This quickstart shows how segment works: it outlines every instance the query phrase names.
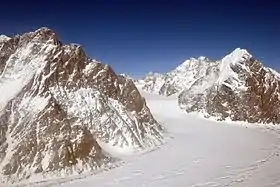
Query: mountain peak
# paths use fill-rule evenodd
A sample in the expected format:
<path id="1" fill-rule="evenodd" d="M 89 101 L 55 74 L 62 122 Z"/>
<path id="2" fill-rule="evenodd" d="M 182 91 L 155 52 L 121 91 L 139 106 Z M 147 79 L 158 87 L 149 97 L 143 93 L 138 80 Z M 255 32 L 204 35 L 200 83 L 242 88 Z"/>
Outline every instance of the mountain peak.
<path id="1" fill-rule="evenodd" d="M 238 63 L 238 62 L 246 60 L 251 58 L 253 56 L 245 49 L 237 48 L 234 50 L 229 54 L 225 56 L 222 60 L 222 62 Z"/>
<path id="2" fill-rule="evenodd" d="M 231 54 L 236 55 L 251 55 L 246 49 L 238 48 L 237 48 L 231 52 L 233 53 Z"/>
<path id="3" fill-rule="evenodd" d="M 199 60 L 203 61 L 208 59 L 204 56 L 200 56 L 199 55 L 198 60 Z"/>
<path id="4" fill-rule="evenodd" d="M 185 61 L 202 61 L 207 60 L 207 57 L 203 56 L 198 56 L 200 57 L 191 57 L 187 60 Z"/>
<path id="5" fill-rule="evenodd" d="M 25 38 L 24 40 L 28 41 L 30 37 L 37 41 L 41 43 L 50 44 L 58 45 L 62 45 L 62 43 L 56 32 L 51 29 L 47 27 L 41 27 L 34 31 L 27 33 L 24 34 L 20 37 Z"/>
<path id="6" fill-rule="evenodd" d="M 163 128 L 153 117 L 143 99 L 132 81 L 118 76 L 111 67 L 87 57 L 80 46 L 75 44 L 69 45 L 63 45 L 57 38 L 56 32 L 44 27 L 37 30 L 20 35 L 6 42 L 0 48 L 1 59 L 0 68 L 0 124 L 0 151 L 0 184 L 15 183 L 26 179 L 38 182 L 44 178 L 73 174 L 92 170 L 112 168 L 117 158 L 110 154 L 110 150 L 106 150 L 108 146 L 114 150 L 121 150 L 133 152 L 151 149 L 162 143 Z M 109 152 L 104 155 L 104 151 Z"/>
<path id="7" fill-rule="evenodd" d="M 5 35 L 1 34 L 0 37 L 0 42 L 4 42 L 10 39 L 11 39 L 11 38 Z"/>
<path id="8" fill-rule="evenodd" d="M 202 62 L 208 61 L 208 58 L 207 58 L 203 56 L 199 56 L 198 58 L 192 57 L 187 60 L 186 60 L 180 65 L 175 69 L 179 71 L 184 71 L 189 68 L 195 67 L 196 66 Z"/>
<path id="9" fill-rule="evenodd" d="M 47 27 L 41 27 L 36 30 L 35 29 L 36 34 L 38 32 L 55 32 L 53 30 Z"/>

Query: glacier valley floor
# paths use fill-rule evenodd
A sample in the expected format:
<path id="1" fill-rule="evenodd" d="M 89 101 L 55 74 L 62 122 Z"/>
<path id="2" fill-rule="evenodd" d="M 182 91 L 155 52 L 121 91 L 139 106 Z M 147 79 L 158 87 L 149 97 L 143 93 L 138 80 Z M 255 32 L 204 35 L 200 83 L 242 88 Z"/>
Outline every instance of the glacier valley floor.
<path id="1" fill-rule="evenodd" d="M 154 151 L 140 155 L 135 155 L 124 152 L 119 152 L 108 149 L 111 154 L 122 158 L 125 162 L 121 167 L 92 176 L 88 176 L 84 178 L 61 183 L 57 182 L 51 184 L 67 187 L 73 187 L 80 186 L 87 187 L 91 186 L 98 187 L 168 187 L 174 186 L 179 187 L 274 187 L 280 186 L 280 136 L 276 131 L 257 128 L 245 127 L 241 124 L 226 122 L 217 122 L 205 119 L 198 116 L 190 115 L 184 113 L 179 109 L 176 99 L 171 97 L 168 98 L 146 93 L 141 93 L 147 99 L 147 104 L 155 118 L 167 128 L 169 134 L 166 140 L 166 144 Z"/>

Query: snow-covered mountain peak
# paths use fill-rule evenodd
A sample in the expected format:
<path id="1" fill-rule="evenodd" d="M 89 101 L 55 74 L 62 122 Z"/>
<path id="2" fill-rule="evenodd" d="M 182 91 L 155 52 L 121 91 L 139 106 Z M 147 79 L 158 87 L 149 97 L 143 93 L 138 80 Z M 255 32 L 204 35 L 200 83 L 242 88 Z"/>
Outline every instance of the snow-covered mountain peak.
<path id="1" fill-rule="evenodd" d="M 280 123 L 279 107 L 280 94 L 279 96 L 280 85 L 279 74 L 273 70 L 267 68 L 260 62 L 254 58 L 252 56 L 247 50 L 238 48 L 221 60 L 207 67 L 206 74 L 204 74 L 189 87 L 184 87 L 184 89 L 179 96 L 179 104 L 181 108 L 188 112 L 192 112 L 196 111 L 204 113 L 206 117 L 213 116 L 220 120 L 228 118 L 235 121 L 246 121 L 254 123 Z"/>
<path id="2" fill-rule="evenodd" d="M 229 63 L 233 64 L 247 60 L 251 58 L 253 56 L 245 49 L 237 48 L 234 50 L 229 54 L 224 57 L 221 61 L 224 63 Z"/>
<path id="3" fill-rule="evenodd" d="M 157 76 L 162 74 L 155 72 L 151 71 L 146 75 L 149 76 Z"/>
<path id="4" fill-rule="evenodd" d="M 12 39 L 11 38 L 5 35 L 1 34 L 0 37 L 0 42 L 4 42 L 10 40 L 8 39 Z"/>
<path id="5" fill-rule="evenodd" d="M 233 78 L 234 80 L 238 80 L 238 72 L 233 71 L 233 67 L 237 67 L 238 65 L 239 69 L 242 69 L 248 71 L 248 68 L 244 63 L 252 58 L 252 55 L 245 49 L 237 48 L 229 54 L 224 57 L 221 61 L 218 61 L 219 65 L 219 73 L 220 71 L 219 77 L 217 81 L 218 84 L 222 84 L 223 83 L 230 78 Z M 237 83 L 236 81 L 233 81 L 232 84 Z"/>
<path id="6" fill-rule="evenodd" d="M 207 57 L 201 56 L 197 58 L 192 57 L 182 63 L 182 64 L 175 68 L 175 71 L 184 71 L 195 68 L 198 66 L 202 65 L 204 65 L 202 64 L 206 62 L 210 60 L 206 58 Z"/>
<path id="7" fill-rule="evenodd" d="M 41 180 L 45 177 L 69 175 L 98 169 L 111 167 L 115 159 L 106 153 L 106 145 L 121 151 L 135 151 L 151 149 L 162 143 L 163 128 L 152 116 L 144 100 L 131 80 L 117 75 L 111 67 L 88 57 L 80 45 L 64 45 L 52 30 L 44 27 L 35 31 L 16 36 L 2 43 L 0 49 L 0 145 L 0 183 L 15 182 L 26 179 Z"/>
<path id="8" fill-rule="evenodd" d="M 51 29 L 46 27 L 42 27 L 34 31 L 22 34 L 23 35 L 17 35 L 18 38 L 21 38 L 22 41 L 25 41 L 30 39 L 31 37 L 32 39 L 32 41 L 30 41 L 36 45 L 38 44 L 36 43 L 43 43 L 47 45 L 61 45 L 62 43 L 56 32 L 55 32 Z"/>
<path id="9" fill-rule="evenodd" d="M 149 78 L 149 86 L 142 84 L 143 88 L 148 91 L 152 88 L 158 88 L 152 91 L 164 95 L 170 95 L 181 92 L 183 89 L 190 88 L 190 86 L 202 78 L 211 74 L 211 84 L 229 84 L 225 82 L 230 82 L 231 86 L 238 87 L 242 84 L 238 74 L 242 71 L 248 72 L 248 68 L 245 62 L 249 60 L 253 56 L 245 49 L 237 48 L 220 60 L 216 61 L 212 61 L 204 56 L 200 56 L 197 58 L 192 57 L 186 60 L 178 66 L 173 70 L 169 72 L 164 75 L 159 75 L 156 73 L 149 73 L 145 79 Z M 159 85 L 153 85 L 157 83 Z"/>
<path id="10" fill-rule="evenodd" d="M 45 26 L 46 27 L 41 27 L 34 31 L 37 32 L 43 32 L 50 31 L 55 32 L 53 31 L 49 28 Z"/>
<path id="11" fill-rule="evenodd" d="M 198 56 L 198 60 L 203 61 L 207 60 L 208 59 L 204 56 L 200 56 L 199 58 Z"/>
<path id="12" fill-rule="evenodd" d="M 29 33 L 35 33 L 36 35 L 40 34 L 38 35 L 52 35 L 56 36 L 57 34 L 55 31 L 47 27 L 42 27 L 32 32 Z"/>
<path id="13" fill-rule="evenodd" d="M 272 69 L 266 67 L 259 61 L 252 56 L 246 49 L 237 48 L 220 60 L 216 61 L 209 60 L 204 57 L 195 58 L 191 58 L 185 61 L 176 68 L 160 77 L 149 75 L 149 81 L 143 81 L 144 84 L 139 85 L 143 90 L 160 94 L 165 96 L 178 95 L 178 102 L 181 108 L 188 112 L 202 112 L 207 116 L 214 116 L 222 120 L 228 118 L 241 121 L 269 123 L 280 123 L 280 117 L 279 113 L 280 103 L 280 75 Z"/>

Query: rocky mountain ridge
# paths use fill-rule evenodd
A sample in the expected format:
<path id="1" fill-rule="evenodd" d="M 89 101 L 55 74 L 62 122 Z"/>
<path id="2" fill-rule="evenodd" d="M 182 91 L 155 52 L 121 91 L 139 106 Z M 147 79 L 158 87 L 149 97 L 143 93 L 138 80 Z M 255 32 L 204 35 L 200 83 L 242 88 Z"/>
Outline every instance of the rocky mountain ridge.
<path id="1" fill-rule="evenodd" d="M 214 117 L 219 120 L 229 119 L 235 121 L 246 121 L 252 123 L 267 123 L 280 124 L 280 118 L 279 112 L 280 106 L 280 76 L 275 70 L 266 67 L 259 61 L 252 56 L 247 50 L 238 48 L 231 53 L 225 56 L 222 60 L 216 61 L 211 61 L 203 56 L 196 59 L 192 58 L 186 61 L 174 70 L 166 74 L 158 76 L 153 76 L 146 79 L 135 81 L 143 83 L 138 86 L 147 91 L 153 92 L 163 95 L 169 96 L 174 94 L 178 94 L 178 103 L 181 108 L 187 112 L 200 112 L 206 117 Z M 146 85 L 157 88 L 156 90 L 150 91 Z"/>
<path id="2" fill-rule="evenodd" d="M 45 27 L 32 32 L 10 38 L 6 38 L 0 41 L 0 157 L 0 183 L 17 182 L 27 179 L 36 179 L 39 175 L 43 178 L 53 175 L 63 176 L 110 166 L 115 162 L 115 158 L 105 153 L 100 143 L 107 144 L 118 149 L 133 151 L 151 149 L 161 144 L 163 135 L 163 128 L 152 116 L 144 100 L 139 93 L 132 80 L 119 76 L 108 66 L 87 57 L 81 46 L 75 44 L 65 45 L 60 41 L 56 33 L 50 29 Z"/>

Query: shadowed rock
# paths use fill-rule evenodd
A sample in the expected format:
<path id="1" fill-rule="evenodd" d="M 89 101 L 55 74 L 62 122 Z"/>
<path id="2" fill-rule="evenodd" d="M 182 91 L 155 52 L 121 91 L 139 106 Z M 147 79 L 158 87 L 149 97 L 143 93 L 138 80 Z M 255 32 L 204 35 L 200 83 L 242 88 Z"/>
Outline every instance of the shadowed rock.
<path id="1" fill-rule="evenodd" d="M 51 30 L 47 28 L 41 28 L 35 31 L 0 42 L 0 157 L 0 182 L 15 182 L 35 176 L 35 174 L 47 177 L 54 174 L 61 176 L 105 167 L 109 168 L 116 159 L 104 154 L 99 142 L 107 143 L 122 148 L 128 147 L 133 150 L 152 148 L 161 143 L 163 129 L 153 117 L 140 94 L 132 81 L 120 76 L 116 75 L 112 68 L 97 61 L 87 57 L 81 46 L 73 44 L 69 45 L 63 45 L 58 36 Z"/>

